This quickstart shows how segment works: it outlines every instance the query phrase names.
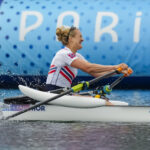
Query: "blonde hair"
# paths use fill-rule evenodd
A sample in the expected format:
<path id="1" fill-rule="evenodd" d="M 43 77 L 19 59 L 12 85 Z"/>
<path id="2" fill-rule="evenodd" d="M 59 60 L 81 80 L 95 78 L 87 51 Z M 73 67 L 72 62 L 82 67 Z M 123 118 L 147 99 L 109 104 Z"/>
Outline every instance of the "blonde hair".
<path id="1" fill-rule="evenodd" d="M 74 37 L 75 36 L 75 32 L 74 31 L 78 28 L 74 27 L 68 28 L 67 27 L 61 26 L 62 27 L 58 27 L 56 30 L 56 34 L 59 41 L 62 42 L 63 45 L 67 45 L 68 44 L 69 36 Z"/>

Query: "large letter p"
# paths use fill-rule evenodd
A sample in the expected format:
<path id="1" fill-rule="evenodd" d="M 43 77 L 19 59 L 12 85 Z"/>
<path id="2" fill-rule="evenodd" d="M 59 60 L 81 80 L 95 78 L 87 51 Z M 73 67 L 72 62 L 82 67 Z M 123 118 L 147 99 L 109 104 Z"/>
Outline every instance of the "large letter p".
<path id="1" fill-rule="evenodd" d="M 30 32 L 30 31 L 35 29 L 40 26 L 43 20 L 43 15 L 42 17 L 41 13 L 34 11 L 23 11 L 22 14 L 20 25 L 20 35 L 19 39 L 22 41 L 24 41 L 24 39 L 27 33 Z M 28 27 L 26 27 L 26 21 L 28 16 L 36 16 L 37 18 L 37 19 L 36 23 L 35 23 Z"/>

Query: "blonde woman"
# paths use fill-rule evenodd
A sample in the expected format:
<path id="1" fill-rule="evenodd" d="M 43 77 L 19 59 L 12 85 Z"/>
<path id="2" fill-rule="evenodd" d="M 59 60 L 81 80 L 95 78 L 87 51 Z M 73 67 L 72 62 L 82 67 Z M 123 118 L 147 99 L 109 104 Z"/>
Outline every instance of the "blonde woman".
<path id="1" fill-rule="evenodd" d="M 84 40 L 81 33 L 79 29 L 75 27 L 73 27 L 69 28 L 63 26 L 56 29 L 56 34 L 58 39 L 64 46 L 64 48 L 59 50 L 54 57 L 51 63 L 51 64 L 46 83 L 46 90 L 52 90 L 64 87 L 71 87 L 72 82 L 73 80 L 77 75 L 78 69 L 79 69 L 95 77 L 101 76 L 106 73 L 110 72 L 117 69 L 118 67 L 122 67 L 124 73 L 127 72 L 128 66 L 129 65 L 124 64 L 124 63 L 116 65 L 106 65 L 94 64 L 87 61 L 82 55 L 78 53 L 78 50 L 82 48 L 82 43 Z"/>

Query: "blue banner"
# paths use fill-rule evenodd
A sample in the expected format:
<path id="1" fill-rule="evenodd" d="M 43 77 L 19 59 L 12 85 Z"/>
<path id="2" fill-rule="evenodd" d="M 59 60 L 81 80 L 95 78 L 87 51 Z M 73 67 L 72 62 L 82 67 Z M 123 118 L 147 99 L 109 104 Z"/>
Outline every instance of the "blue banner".
<path id="1" fill-rule="evenodd" d="M 1 3 L 0 12 L 0 74 L 5 75 L 9 74 L 16 75 L 47 75 L 52 58 L 58 50 L 62 48 L 61 43 L 57 41 L 55 33 L 57 27 L 64 25 L 69 26 L 73 25 L 80 28 L 84 38 L 83 47 L 79 52 L 90 62 L 106 65 L 115 65 L 124 62 L 133 68 L 134 72 L 133 76 L 150 76 L 150 46 L 149 42 L 150 36 L 150 11 L 149 13 L 150 5 L 150 0 L 135 0 L 137 1 L 129 0 L 88 0 L 76 0 L 72 1 L 68 0 L 34 0 L 30 1 L 16 0 L 5 0 L 0 2 Z M 79 76 L 84 76 L 84 72 L 79 72 Z"/>

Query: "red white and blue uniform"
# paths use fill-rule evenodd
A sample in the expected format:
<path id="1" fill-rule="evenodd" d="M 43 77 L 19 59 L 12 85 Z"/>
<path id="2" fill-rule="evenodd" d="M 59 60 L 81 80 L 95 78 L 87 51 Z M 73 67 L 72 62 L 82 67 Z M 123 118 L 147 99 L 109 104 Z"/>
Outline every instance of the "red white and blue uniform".
<path id="1" fill-rule="evenodd" d="M 77 76 L 78 70 L 76 68 L 72 67 L 71 68 L 71 63 L 76 59 L 78 58 L 83 59 L 85 60 L 83 56 L 81 54 L 77 53 L 74 54 L 69 48 L 65 47 L 64 49 L 59 50 L 56 54 L 53 59 L 49 70 L 47 79 L 46 84 L 48 84 L 55 85 L 61 87 L 71 87 L 72 82 L 75 77 Z"/>

